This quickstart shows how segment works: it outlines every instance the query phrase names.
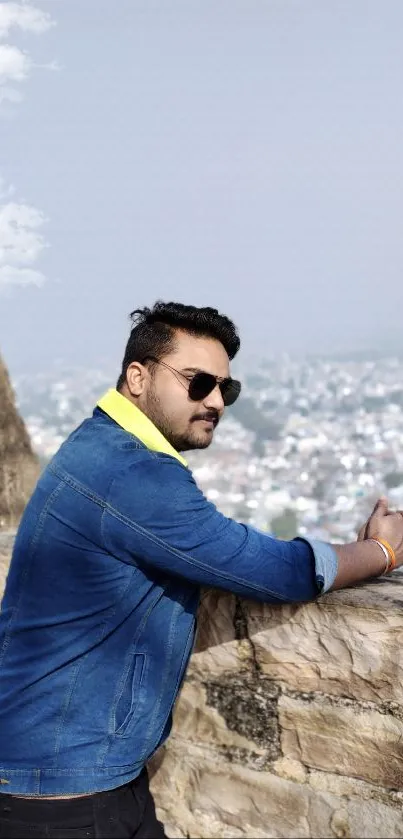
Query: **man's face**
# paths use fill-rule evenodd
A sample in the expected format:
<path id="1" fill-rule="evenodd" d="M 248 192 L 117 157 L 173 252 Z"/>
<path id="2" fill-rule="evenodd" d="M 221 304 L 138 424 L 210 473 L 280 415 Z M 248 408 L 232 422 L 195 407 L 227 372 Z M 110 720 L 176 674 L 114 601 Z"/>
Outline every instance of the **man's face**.
<path id="1" fill-rule="evenodd" d="M 188 393 L 189 381 L 195 372 L 202 371 L 224 378 L 229 376 L 229 359 L 224 347 L 218 340 L 190 335 L 184 332 L 176 331 L 176 348 L 169 354 L 162 357 L 161 361 L 180 372 L 174 373 L 162 364 L 156 364 L 151 367 L 145 377 L 143 391 L 137 401 L 138 406 L 150 418 L 176 450 L 182 451 L 209 447 L 213 437 L 214 430 L 224 411 L 223 399 L 218 385 L 202 400 L 197 402 L 190 399 Z"/>

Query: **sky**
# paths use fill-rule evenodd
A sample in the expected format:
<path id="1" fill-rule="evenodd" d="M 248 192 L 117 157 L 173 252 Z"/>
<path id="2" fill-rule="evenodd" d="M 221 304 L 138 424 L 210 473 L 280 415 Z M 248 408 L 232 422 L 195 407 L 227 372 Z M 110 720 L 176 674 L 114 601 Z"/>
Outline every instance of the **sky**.
<path id="1" fill-rule="evenodd" d="M 119 364 L 129 332 L 129 311 L 159 298 L 215 307 L 232 317 L 240 329 L 243 359 L 287 352 L 297 355 L 403 346 L 403 49 L 403 3 L 399 0 L 125 0 L 34 0 L 30 2 L 0 2 L 0 350 L 12 372 L 46 370 L 50 363 L 101 367 Z"/>

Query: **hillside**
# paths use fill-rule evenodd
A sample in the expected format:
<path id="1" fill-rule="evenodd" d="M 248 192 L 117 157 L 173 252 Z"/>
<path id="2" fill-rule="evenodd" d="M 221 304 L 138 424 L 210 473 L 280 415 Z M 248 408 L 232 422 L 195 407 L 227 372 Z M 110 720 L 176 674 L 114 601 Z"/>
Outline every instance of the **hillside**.
<path id="1" fill-rule="evenodd" d="M 20 518 L 26 503 L 31 493 L 39 474 L 39 465 L 37 457 L 33 453 L 28 434 L 23 421 L 17 411 L 14 394 L 6 368 L 0 356 L 0 530 L 6 530 L 16 525 Z"/>

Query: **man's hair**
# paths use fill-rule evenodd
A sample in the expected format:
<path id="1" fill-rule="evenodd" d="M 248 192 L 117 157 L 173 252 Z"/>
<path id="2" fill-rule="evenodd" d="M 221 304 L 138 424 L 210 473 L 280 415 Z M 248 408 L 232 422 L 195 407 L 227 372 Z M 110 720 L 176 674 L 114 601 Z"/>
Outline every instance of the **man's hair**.
<path id="1" fill-rule="evenodd" d="M 195 336 L 213 338 L 219 341 L 224 347 L 231 361 L 240 348 L 240 341 L 237 330 L 233 322 L 227 317 L 219 313 L 216 309 L 209 307 L 200 308 L 180 303 L 157 301 L 152 308 L 146 307 L 134 310 L 130 315 L 133 326 L 126 347 L 121 372 L 117 384 L 118 391 L 125 382 L 127 370 L 130 364 L 135 361 L 142 363 L 147 357 L 152 356 L 159 360 L 175 348 L 175 331 L 180 330 Z"/>

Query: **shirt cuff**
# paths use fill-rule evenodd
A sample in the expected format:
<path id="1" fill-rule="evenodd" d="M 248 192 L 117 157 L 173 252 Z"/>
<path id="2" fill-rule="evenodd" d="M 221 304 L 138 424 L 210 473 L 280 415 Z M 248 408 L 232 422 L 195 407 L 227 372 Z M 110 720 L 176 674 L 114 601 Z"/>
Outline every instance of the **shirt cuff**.
<path id="1" fill-rule="evenodd" d="M 336 553 L 332 546 L 328 543 L 306 537 L 297 537 L 298 540 L 303 541 L 309 544 L 313 552 L 315 560 L 315 574 L 319 593 L 323 594 L 328 591 L 334 582 L 338 569 L 338 558 Z"/>

